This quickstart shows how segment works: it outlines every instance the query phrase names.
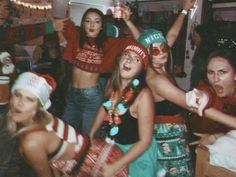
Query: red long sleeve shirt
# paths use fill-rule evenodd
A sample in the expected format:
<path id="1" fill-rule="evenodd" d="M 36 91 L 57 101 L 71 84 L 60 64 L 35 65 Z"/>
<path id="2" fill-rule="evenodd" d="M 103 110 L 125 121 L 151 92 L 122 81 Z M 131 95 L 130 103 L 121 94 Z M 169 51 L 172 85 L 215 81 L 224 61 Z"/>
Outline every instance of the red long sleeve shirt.
<path id="1" fill-rule="evenodd" d="M 95 43 L 95 38 L 91 38 L 89 39 L 90 45 L 86 43 L 83 47 L 80 47 L 79 43 L 80 37 L 80 27 L 76 26 L 75 26 L 73 22 L 68 20 L 66 23 L 65 28 L 63 35 L 64 35 L 67 41 L 67 45 L 63 52 L 63 58 L 71 63 L 77 67 L 83 70 L 93 73 L 104 73 L 113 71 L 115 66 L 115 60 L 118 55 L 121 54 L 124 49 L 130 41 L 135 40 L 132 38 L 117 38 L 107 37 L 104 42 L 103 48 L 101 49 L 98 48 Z"/>
<path id="2" fill-rule="evenodd" d="M 234 96 L 222 98 L 217 96 L 213 88 L 205 82 L 204 81 L 200 81 L 198 86 L 197 88 L 201 90 L 203 90 L 207 92 L 209 96 L 210 105 L 216 109 L 230 115 L 235 116 L 235 122 L 236 120 L 236 99 Z M 215 133 L 226 132 L 230 130 L 230 128 L 222 124 L 216 122 L 210 119 L 204 117 L 200 118 L 198 117 L 197 118 L 189 120 L 192 121 L 192 126 L 194 121 L 196 131 L 195 129 L 196 132 L 209 133 Z"/>

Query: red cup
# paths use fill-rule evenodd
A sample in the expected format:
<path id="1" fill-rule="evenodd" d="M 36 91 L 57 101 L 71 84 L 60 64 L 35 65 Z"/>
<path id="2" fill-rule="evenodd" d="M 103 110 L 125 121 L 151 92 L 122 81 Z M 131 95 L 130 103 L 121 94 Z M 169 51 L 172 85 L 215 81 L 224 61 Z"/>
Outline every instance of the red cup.
<path id="1" fill-rule="evenodd" d="M 6 76 L 0 76 L 0 105 L 4 105 L 8 103 L 9 102 L 10 94 L 10 87 L 9 85 L 10 81 L 10 77 Z"/>

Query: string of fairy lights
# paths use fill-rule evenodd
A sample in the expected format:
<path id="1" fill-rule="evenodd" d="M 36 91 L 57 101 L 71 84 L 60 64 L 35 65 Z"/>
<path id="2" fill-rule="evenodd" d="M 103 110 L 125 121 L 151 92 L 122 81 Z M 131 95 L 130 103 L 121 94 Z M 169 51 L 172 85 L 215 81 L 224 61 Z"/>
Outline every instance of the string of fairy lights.
<path id="1" fill-rule="evenodd" d="M 50 2 L 45 1 L 43 2 L 36 1 L 30 2 L 19 0 L 10 0 L 16 5 L 21 6 L 25 8 L 29 8 L 33 10 L 48 10 L 52 9 L 52 3 Z"/>
<path id="2" fill-rule="evenodd" d="M 47 0 L 10 0 L 12 3 L 14 8 L 18 10 L 17 11 L 21 18 L 27 18 L 31 17 L 40 18 L 48 18 L 51 13 L 52 7 L 52 2 Z"/>

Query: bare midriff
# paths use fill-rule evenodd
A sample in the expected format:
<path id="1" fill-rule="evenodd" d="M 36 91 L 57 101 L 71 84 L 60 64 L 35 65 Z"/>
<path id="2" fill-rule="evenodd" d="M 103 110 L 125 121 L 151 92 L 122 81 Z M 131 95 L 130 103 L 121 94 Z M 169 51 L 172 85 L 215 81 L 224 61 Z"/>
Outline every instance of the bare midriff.
<path id="1" fill-rule="evenodd" d="M 73 66 L 72 77 L 72 86 L 75 88 L 86 88 L 93 87 L 98 85 L 99 75 L 99 73 L 93 73 L 82 70 L 75 66 Z"/>

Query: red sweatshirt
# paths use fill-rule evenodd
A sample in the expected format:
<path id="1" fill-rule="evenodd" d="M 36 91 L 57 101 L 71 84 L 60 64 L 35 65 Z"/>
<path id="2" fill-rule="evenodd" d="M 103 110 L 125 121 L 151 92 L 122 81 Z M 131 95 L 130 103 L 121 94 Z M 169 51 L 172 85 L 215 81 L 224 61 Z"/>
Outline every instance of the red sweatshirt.
<path id="1" fill-rule="evenodd" d="M 79 45 L 80 35 L 80 27 L 76 26 L 75 26 L 73 22 L 68 20 L 66 23 L 64 35 L 67 41 L 67 45 L 63 52 L 63 58 L 79 68 L 86 71 L 93 73 L 104 73 L 113 71 L 113 70 L 115 66 L 115 60 L 117 56 L 121 54 L 123 50 L 127 45 L 130 41 L 135 40 L 132 38 L 116 38 L 108 37 L 106 38 L 102 49 L 100 49 L 96 46 L 95 42 L 95 38 L 89 38 L 90 46 L 87 42 L 81 49 Z"/>

